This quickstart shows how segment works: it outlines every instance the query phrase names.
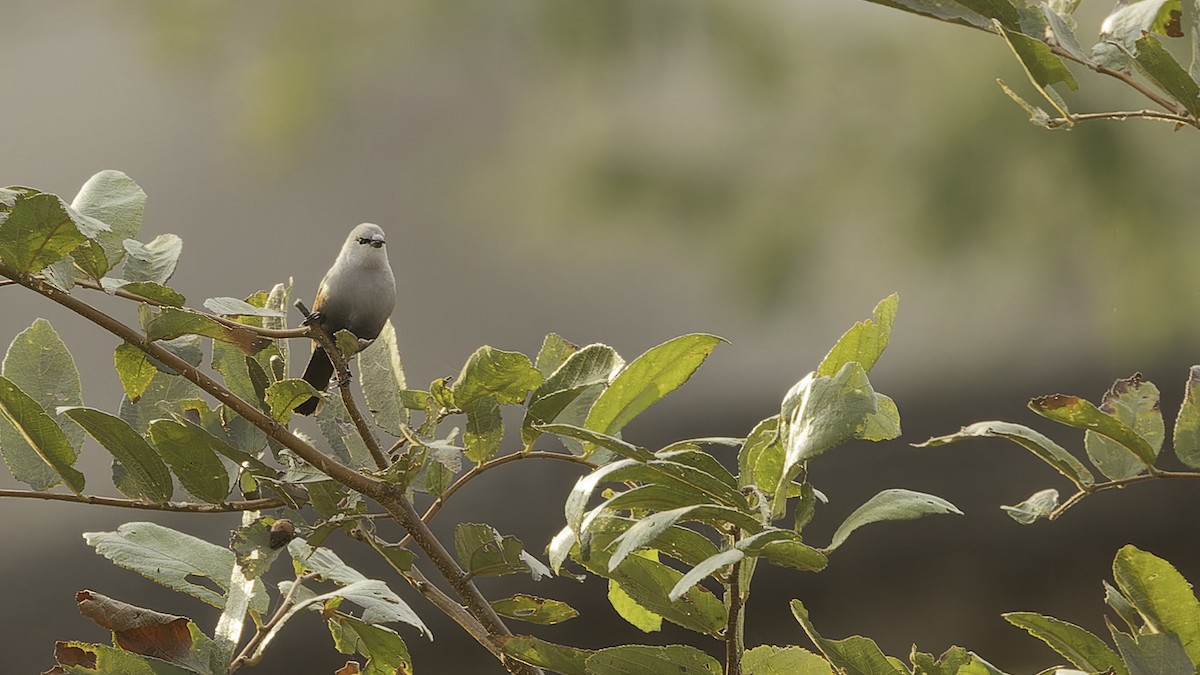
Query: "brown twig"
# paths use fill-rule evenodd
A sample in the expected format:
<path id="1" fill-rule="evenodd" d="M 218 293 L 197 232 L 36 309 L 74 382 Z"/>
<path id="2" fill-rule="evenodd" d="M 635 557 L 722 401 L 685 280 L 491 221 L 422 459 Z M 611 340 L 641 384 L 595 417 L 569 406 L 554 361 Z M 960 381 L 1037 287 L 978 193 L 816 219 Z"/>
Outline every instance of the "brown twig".
<path id="1" fill-rule="evenodd" d="M 473 479 L 487 470 L 518 460 L 531 458 L 554 459 L 582 465 L 592 469 L 597 467 L 584 458 L 574 455 L 543 451 L 531 451 L 529 452 L 518 452 L 500 456 L 476 465 L 461 476 L 442 493 L 435 500 L 421 517 L 422 522 L 428 523 L 451 496 Z M 403 545 L 408 542 L 408 536 L 399 543 Z"/>
<path id="2" fill-rule="evenodd" d="M 205 373 L 146 337 L 140 332 L 79 299 L 61 291 L 42 280 L 0 262 L 0 276 L 10 279 L 79 315 L 149 355 L 194 384 L 335 481 L 378 502 L 412 537 L 415 542 L 428 556 L 486 630 L 488 637 L 484 646 L 494 653 L 500 646 L 489 636 L 510 636 L 511 632 L 475 585 L 470 581 L 454 559 L 423 521 L 398 487 L 357 472 L 326 455 L 248 402 L 236 395 Z M 503 665 L 516 675 L 534 675 L 542 673 L 540 669 L 506 659 Z"/>
<path id="3" fill-rule="evenodd" d="M 728 585 L 726 591 L 728 599 L 727 606 L 727 622 L 724 635 L 726 658 L 725 675 L 742 675 L 741 659 L 744 648 L 744 627 L 742 615 L 743 603 L 742 591 L 740 581 L 742 560 L 732 564 L 728 580 Z M 741 533 L 735 529 L 730 537 L 731 545 L 736 545 Z"/>
<path id="4" fill-rule="evenodd" d="M 1127 485 L 1158 479 L 1200 479 L 1200 472 L 1172 471 L 1165 471 L 1152 469 L 1150 473 L 1139 474 L 1128 478 L 1112 480 L 1087 486 L 1074 493 L 1048 515 L 1048 520 L 1054 520 L 1089 495 L 1106 490 L 1123 488 Z"/>
<path id="5" fill-rule="evenodd" d="M 305 336 L 310 337 L 325 351 L 335 369 L 337 377 L 337 385 L 344 405 L 353 423 L 377 466 L 381 471 L 389 467 L 390 463 L 380 446 L 378 440 L 362 412 L 358 408 L 349 385 L 351 377 L 348 361 L 337 347 L 333 337 L 316 321 L 311 321 L 305 329 Z M 301 300 L 296 300 L 294 305 L 304 316 L 308 323 L 313 315 Z"/>
<path id="6" fill-rule="evenodd" d="M 0 498 L 22 498 L 69 502 L 112 507 L 191 513 L 222 513 L 261 510 L 279 508 L 288 505 L 285 500 L 278 498 L 265 498 L 250 500 L 215 503 L 173 502 L 156 503 L 139 500 L 98 496 L 11 489 L 0 489 Z"/>
<path id="7" fill-rule="evenodd" d="M 227 672 L 232 674 L 244 665 L 253 665 L 249 660 L 260 643 L 284 617 L 295 603 L 295 596 L 303 581 L 318 578 L 320 573 L 309 572 L 300 576 L 295 580 L 282 600 L 279 607 L 269 621 L 258 627 L 253 637 L 249 640 L 244 648 L 231 663 Z"/>
<path id="8" fill-rule="evenodd" d="M 1084 66 L 1096 72 L 1119 80 L 1131 87 L 1176 117 L 1182 118 L 1180 122 L 1200 129 L 1200 120 L 1189 114 L 1186 109 L 1163 96 L 1135 78 L 1129 73 L 1112 69 L 1093 61 L 1079 58 L 1057 44 L 1047 43 L 1053 54 Z"/>

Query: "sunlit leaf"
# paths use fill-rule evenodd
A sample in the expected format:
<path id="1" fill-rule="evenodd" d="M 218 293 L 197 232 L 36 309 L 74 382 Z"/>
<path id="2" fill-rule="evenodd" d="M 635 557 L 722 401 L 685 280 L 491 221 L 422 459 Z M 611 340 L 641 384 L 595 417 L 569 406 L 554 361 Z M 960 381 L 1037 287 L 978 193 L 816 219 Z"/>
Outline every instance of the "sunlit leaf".
<path id="1" fill-rule="evenodd" d="M 1128 671 L 1118 655 L 1114 652 L 1095 635 L 1076 625 L 1050 617 L 1030 612 L 1012 612 L 1001 615 L 1010 623 L 1025 630 L 1045 643 L 1069 661 L 1077 668 L 1089 672 L 1103 672 L 1110 671 L 1118 675 L 1128 675 Z"/>
<path id="2" fill-rule="evenodd" d="M 403 394 L 407 389 L 405 376 L 393 324 L 388 321 L 372 344 L 357 355 L 363 393 L 376 424 L 385 431 L 397 437 L 403 436 L 403 427 L 409 422 L 408 410 L 403 399 Z"/>
<path id="3" fill-rule="evenodd" d="M 624 645 L 598 650 L 586 660 L 586 672 L 590 674 L 619 675 L 720 675 L 723 671 L 721 665 L 709 655 L 694 647 L 682 645 L 654 646 L 638 645 Z"/>
<path id="4" fill-rule="evenodd" d="M 817 375 L 833 377 L 847 362 L 858 362 L 867 373 L 871 370 L 888 345 L 898 308 L 899 298 L 897 294 L 892 294 L 883 300 L 875 307 L 872 319 L 858 322 L 843 335 L 825 357 L 817 369 Z"/>
<path id="5" fill-rule="evenodd" d="M 1041 433 L 1023 425 L 997 421 L 986 421 L 976 423 L 963 428 L 957 433 L 929 439 L 915 447 L 935 447 L 977 437 L 991 437 L 1008 439 L 1022 446 L 1081 487 L 1094 484 L 1094 478 L 1090 471 L 1077 459 L 1058 444 Z"/>
<path id="6" fill-rule="evenodd" d="M 1042 518 L 1048 518 L 1059 505 L 1059 492 L 1054 489 L 1046 489 L 1035 493 L 1017 505 L 1011 506 L 1004 505 L 999 508 L 1019 523 L 1025 525 L 1031 524 Z"/>
<path id="7" fill-rule="evenodd" d="M 805 649 L 793 646 L 781 647 L 770 645 L 761 645 L 748 650 L 742 656 L 742 667 L 745 675 L 834 675 L 831 667 L 825 659 Z"/>
<path id="8" fill-rule="evenodd" d="M 1185 387 L 1184 398 L 1179 410 L 1173 433 L 1173 445 L 1175 453 L 1181 462 L 1191 468 L 1200 468 L 1200 400 L 1197 400 L 1197 394 L 1200 389 L 1200 366 L 1191 366 Z"/>
<path id="9" fill-rule="evenodd" d="M 838 640 L 825 639 L 816 630 L 809 617 L 807 610 L 799 600 L 792 600 L 790 604 L 792 613 L 812 641 L 835 668 L 840 669 L 849 675 L 907 675 L 907 671 L 898 668 L 892 664 L 872 640 L 861 636 L 854 636 Z"/>
<path id="10" fill-rule="evenodd" d="M 114 170 L 104 170 L 92 176 L 82 187 L 70 205 L 78 212 L 104 222 L 110 229 L 97 235 L 96 240 L 103 249 L 107 259 L 107 268 L 114 266 L 126 255 L 123 240 L 136 237 L 140 229 L 147 197 L 144 191 L 127 174 Z"/>
<path id="11" fill-rule="evenodd" d="M 588 650 L 554 644 L 529 636 L 503 636 L 498 638 L 506 654 L 522 662 L 566 675 L 589 675 L 585 667 L 585 662 L 592 652 Z"/>
<path id="12" fill-rule="evenodd" d="M 1095 432 L 1116 442 L 1126 452 L 1132 454 L 1139 464 L 1123 461 L 1119 466 L 1100 461 L 1093 457 L 1101 471 L 1111 478 L 1125 477 L 1136 474 L 1145 467 L 1153 466 L 1157 454 L 1147 441 L 1119 419 L 1102 411 L 1090 402 L 1075 396 L 1057 394 L 1032 399 L 1029 404 L 1030 409 L 1047 418 L 1078 428 Z"/>
<path id="13" fill-rule="evenodd" d="M 485 396 L 492 396 L 501 404 L 513 404 L 523 402 L 529 392 L 541 385 L 543 378 L 526 355 L 516 352 L 504 351 L 485 345 L 473 353 L 464 366 L 452 388 L 455 402 L 461 407 L 469 404 Z"/>
<path id="14" fill-rule="evenodd" d="M 920 518 L 928 515 L 947 514 L 963 515 L 961 511 L 948 501 L 933 495 L 901 489 L 887 489 L 874 496 L 847 517 L 835 532 L 827 551 L 835 549 L 842 544 L 853 531 L 867 524 L 890 520 L 908 520 Z"/>
<path id="15" fill-rule="evenodd" d="M 167 233 L 158 235 L 148 243 L 144 244 L 131 238 L 123 241 L 123 246 L 127 254 L 121 276 L 128 281 L 146 281 L 164 285 L 174 273 L 177 262 L 182 251 L 183 242 L 177 235 Z"/>
<path id="16" fill-rule="evenodd" d="M 1169 562 L 1127 544 L 1118 551 L 1113 564 L 1114 581 L 1145 619 L 1150 632 L 1176 634 L 1193 664 L 1200 662 L 1200 606 L 1190 584 Z"/>
<path id="17" fill-rule="evenodd" d="M 549 625 L 561 623 L 578 616 L 578 611 L 561 601 L 537 597 L 524 594 L 518 594 L 511 597 L 492 601 L 491 605 L 501 616 L 513 619 L 541 625 Z"/>
<path id="18" fill-rule="evenodd" d="M 235 559 L 234 553 L 228 549 L 180 532 L 150 522 L 134 522 L 122 525 L 114 532 L 98 532 L 84 533 L 84 540 L 100 554 L 118 566 L 138 573 L 159 584 L 194 597 L 217 608 L 222 608 L 225 603 L 224 595 L 212 589 L 214 584 L 224 592 L 228 590 Z M 265 613 L 269 600 L 261 583 L 256 581 L 251 607 L 254 612 Z"/>
<path id="19" fill-rule="evenodd" d="M 37 490 L 46 490 L 61 482 L 77 494 L 83 492 L 85 476 L 75 469 L 76 452 L 67 436 L 55 421 L 37 402 L 8 379 L 0 376 L 0 441 L 4 459 L 14 477 Z"/>
<path id="20" fill-rule="evenodd" d="M 686 382 L 703 363 L 723 338 L 705 334 L 692 334 L 679 337 L 650 349 L 632 362 L 616 376 L 592 406 L 584 426 L 589 429 L 614 436 L 631 420 L 651 405 Z"/>
<path id="21" fill-rule="evenodd" d="M 8 211 L 7 218 L 0 220 L 0 260 L 21 272 L 33 274 L 60 260 L 87 239 L 69 213 L 68 208 L 58 196 L 34 191 L 24 191 Z"/>

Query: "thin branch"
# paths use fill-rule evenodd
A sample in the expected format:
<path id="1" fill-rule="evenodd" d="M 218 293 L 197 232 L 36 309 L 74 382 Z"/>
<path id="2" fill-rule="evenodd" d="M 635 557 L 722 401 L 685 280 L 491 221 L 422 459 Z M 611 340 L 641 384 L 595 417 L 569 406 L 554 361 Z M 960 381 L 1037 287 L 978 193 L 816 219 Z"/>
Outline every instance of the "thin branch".
<path id="1" fill-rule="evenodd" d="M 743 599 L 740 583 L 742 560 L 733 563 L 731 570 L 726 591 L 728 600 L 727 605 L 727 623 L 724 636 L 726 656 L 726 662 L 725 675 L 742 675 L 741 659 L 744 648 L 743 621 L 742 617 Z M 731 545 L 736 545 L 740 534 L 736 529 L 730 536 Z"/>
<path id="2" fill-rule="evenodd" d="M 272 509 L 286 506 L 288 502 L 279 498 L 265 498 L 250 500 L 216 503 L 170 502 L 158 503 L 139 500 L 98 496 L 10 489 L 0 489 L 0 498 L 22 498 L 69 502 L 112 507 L 191 513 L 222 513 Z"/>
<path id="3" fill-rule="evenodd" d="M 332 336 L 316 321 L 311 321 L 305 330 L 305 335 L 312 338 L 326 353 L 334 367 L 337 375 L 337 385 L 344 405 L 359 434 L 380 471 L 387 468 L 390 464 L 370 426 L 365 417 L 359 409 L 349 386 L 351 376 L 348 362 L 337 347 Z M 305 317 L 307 323 L 312 318 L 312 314 L 300 299 L 293 304 Z"/>
<path id="4" fill-rule="evenodd" d="M 426 553 L 490 636 L 510 636 L 511 632 L 486 599 L 424 522 L 399 487 L 360 473 L 326 455 L 248 402 L 237 396 L 205 373 L 148 338 L 143 334 L 83 301 L 59 290 L 32 275 L 18 271 L 0 261 L 0 274 L 63 306 L 146 353 L 197 386 L 338 483 L 377 501 L 411 535 L 414 542 Z M 539 675 L 540 669 L 506 659 L 503 666 L 516 675 Z"/>
<path id="5" fill-rule="evenodd" d="M 382 491 L 383 483 L 342 464 L 297 436 L 253 405 L 234 394 L 207 374 L 148 338 L 141 332 L 123 323 L 85 302 L 30 275 L 19 272 L 0 261 L 0 275 L 14 281 L 67 308 L 159 361 L 209 394 L 322 472 L 343 485 L 373 498 Z"/>
<path id="6" fill-rule="evenodd" d="M 1159 479 L 1200 479 L 1200 472 L 1172 471 L 1164 471 L 1154 469 L 1149 473 L 1145 473 L 1122 479 L 1115 479 L 1085 487 L 1072 495 L 1049 514 L 1048 519 L 1052 521 L 1056 519 L 1087 496 L 1099 492 L 1115 488 L 1119 489 L 1132 484 Z"/>
<path id="7" fill-rule="evenodd" d="M 1129 73 L 1115 70 L 1089 60 L 1079 58 L 1060 46 L 1055 44 L 1047 43 L 1053 54 L 1084 66 L 1098 73 L 1120 80 L 1172 114 L 1183 119 L 1183 123 L 1200 129 L 1200 121 L 1188 114 L 1187 110 L 1155 91 L 1145 84 L 1135 78 Z"/>
<path id="8" fill-rule="evenodd" d="M 317 572 L 309 572 L 297 578 L 292 584 L 275 613 L 267 623 L 257 627 L 255 634 L 248 642 L 245 647 L 231 663 L 227 673 L 232 674 L 244 665 L 255 665 L 249 661 L 260 643 L 284 617 L 295 603 L 295 596 L 303 581 L 314 579 L 320 576 Z"/>
<path id="9" fill-rule="evenodd" d="M 440 495 L 435 500 L 421 517 L 422 522 L 428 523 L 432 518 L 444 505 L 449 498 L 471 480 L 486 471 L 519 460 L 532 458 L 537 459 L 554 459 L 582 465 L 594 470 L 597 466 L 582 457 L 570 454 L 542 451 L 531 451 L 529 452 L 517 452 L 501 456 L 476 465 L 461 476 Z M 400 542 L 401 546 L 410 541 L 407 537 Z"/>
<path id="10" fill-rule="evenodd" d="M 1175 124 L 1185 124 L 1192 125 L 1195 120 L 1186 116 L 1152 110 L 1141 110 L 1139 111 L 1120 111 L 1072 114 L 1069 118 L 1055 118 L 1048 121 L 1047 125 L 1053 128 L 1070 125 L 1084 121 L 1097 120 L 1105 120 L 1124 121 L 1130 119 L 1145 119 Z"/>

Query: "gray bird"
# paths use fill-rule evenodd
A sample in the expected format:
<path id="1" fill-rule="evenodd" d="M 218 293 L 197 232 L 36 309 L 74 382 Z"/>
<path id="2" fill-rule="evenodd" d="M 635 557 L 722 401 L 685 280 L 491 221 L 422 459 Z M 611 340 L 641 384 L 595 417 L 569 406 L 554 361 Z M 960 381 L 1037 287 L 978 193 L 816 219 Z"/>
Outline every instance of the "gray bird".
<path id="1" fill-rule="evenodd" d="M 335 261 L 320 283 L 313 305 L 313 314 L 309 321 L 317 321 L 331 337 L 340 330 L 347 330 L 360 339 L 371 340 L 375 339 L 391 316 L 395 302 L 395 279 L 384 248 L 385 242 L 383 230 L 375 224 L 364 223 L 357 226 L 351 231 Z M 318 346 L 314 350 L 302 378 L 319 391 L 326 389 L 333 374 L 333 365 L 324 349 Z M 296 413 L 311 415 L 318 407 L 320 397 L 312 397 L 295 408 Z"/>

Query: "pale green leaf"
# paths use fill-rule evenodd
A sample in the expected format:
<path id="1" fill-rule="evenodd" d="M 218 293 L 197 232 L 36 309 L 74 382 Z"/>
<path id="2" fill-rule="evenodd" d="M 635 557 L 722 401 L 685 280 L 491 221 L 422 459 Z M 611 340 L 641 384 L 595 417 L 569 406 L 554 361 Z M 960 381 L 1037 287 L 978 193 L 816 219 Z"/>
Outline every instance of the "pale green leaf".
<path id="1" fill-rule="evenodd" d="M 461 407 L 490 394 L 501 404 L 523 403 L 528 393 L 542 384 L 543 378 L 526 355 L 516 352 L 505 351 L 485 346 L 478 349 L 467 361 L 452 388 L 455 403 Z"/>
<path id="2" fill-rule="evenodd" d="M 158 419 L 149 424 L 149 434 L 158 452 L 189 494 L 209 503 L 221 503 L 231 490 L 230 473 L 214 451 L 209 436 L 203 429 L 168 419 Z"/>
<path id="3" fill-rule="evenodd" d="M 1190 584 L 1169 562 L 1127 544 L 1119 550 L 1113 564 L 1114 579 L 1121 590 L 1137 609 L 1153 632 L 1177 634 L 1193 665 L 1200 662 L 1200 606 Z"/>
<path id="4" fill-rule="evenodd" d="M 183 242 L 177 235 L 167 233 L 158 235 L 146 245 L 131 238 L 123 241 L 123 246 L 127 254 L 121 276 L 128 281 L 146 281 L 164 285 L 174 273 L 180 255 L 182 251 Z"/>
<path id="5" fill-rule="evenodd" d="M 107 268 L 114 266 L 125 256 L 124 240 L 136 237 L 141 225 L 147 196 L 144 191 L 124 173 L 114 170 L 103 170 L 88 179 L 70 205 L 79 213 L 96 219 L 106 224 L 110 230 L 98 234 L 95 239 L 102 248 L 107 260 Z"/>
<path id="6" fill-rule="evenodd" d="M 363 675 L 399 675 L 413 672 L 413 665 L 406 645 L 399 635 L 387 627 L 368 623 L 341 613 L 336 613 L 328 618 L 329 628 L 335 639 L 335 647 L 343 654 L 357 653 L 366 657 L 367 661 L 362 671 Z"/>
<path id="7" fill-rule="evenodd" d="M 1197 399 L 1197 393 L 1200 389 L 1200 366 L 1191 366 L 1183 398 L 1174 427 L 1173 436 L 1174 451 L 1181 462 L 1191 468 L 1200 468 L 1200 403 Z"/>
<path id="8" fill-rule="evenodd" d="M 744 675 L 834 675 L 827 660 L 805 649 L 793 646 L 781 647 L 770 645 L 761 645 L 746 651 L 742 657 L 742 666 Z"/>
<path id="9" fill-rule="evenodd" d="M 401 437 L 409 419 L 408 411 L 403 399 L 407 386 L 394 326 L 389 320 L 384 326 L 379 335 L 369 347 L 358 354 L 357 358 L 364 397 L 377 425 L 392 436 Z"/>
<path id="10" fill-rule="evenodd" d="M 192 596 L 214 607 L 221 608 L 225 605 L 224 595 L 212 589 L 212 583 L 227 593 L 235 560 L 234 553 L 224 547 L 209 543 L 195 537 L 150 522 L 134 522 L 122 525 L 114 532 L 98 532 L 84 533 L 85 541 L 100 554 L 118 566 L 136 572 L 161 585 Z M 265 588 L 260 582 L 256 582 L 250 609 L 260 614 L 266 612 L 269 600 Z"/>
<path id="11" fill-rule="evenodd" d="M 844 334 L 824 358 L 817 369 L 817 375 L 833 377 L 848 362 L 858 362 L 867 373 L 871 370 L 888 345 L 898 308 L 899 299 L 898 294 L 892 294 L 880 302 L 874 309 L 873 318 L 857 323 Z"/>
<path id="12" fill-rule="evenodd" d="M 525 594 L 517 594 L 508 598 L 491 601 L 491 605 L 501 616 L 530 623 L 541 625 L 551 625 L 560 623 L 579 616 L 578 611 L 561 601 L 537 597 Z"/>
<path id="13" fill-rule="evenodd" d="M 60 260 L 86 240 L 72 217 L 67 206 L 58 196 L 34 191 L 23 191 L 0 224 L 0 260 L 21 272 L 33 274 Z"/>
<path id="14" fill-rule="evenodd" d="M 553 644 L 535 637 L 519 636 L 503 636 L 498 638 L 506 654 L 522 662 L 566 675 L 587 675 L 584 664 L 592 652 L 588 650 Z"/>
<path id="15" fill-rule="evenodd" d="M 1124 452 L 1132 454 L 1139 464 L 1121 460 L 1120 465 L 1093 457 L 1100 470 L 1111 478 L 1126 477 L 1154 464 L 1156 453 L 1147 441 L 1119 419 L 1102 411 L 1090 402 L 1075 396 L 1057 394 L 1033 399 L 1028 403 L 1031 410 L 1047 418 L 1078 428 L 1095 432 L 1116 442 Z"/>
<path id="16" fill-rule="evenodd" d="M 1035 493 L 1025 500 L 1014 506 L 1001 506 L 1002 510 L 1019 523 L 1026 525 L 1031 524 L 1042 518 L 1048 518 L 1059 504 L 1059 492 L 1054 489 L 1046 489 Z"/>
<path id="17" fill-rule="evenodd" d="M 935 447 L 977 437 L 991 437 L 1008 439 L 1027 449 L 1080 487 L 1089 486 L 1095 482 L 1092 474 L 1082 463 L 1058 444 L 1041 433 L 1023 425 L 997 421 L 987 421 L 976 423 L 962 428 L 958 433 L 932 438 L 914 447 Z"/>
<path id="18" fill-rule="evenodd" d="M 892 520 L 908 520 L 920 518 L 928 515 L 949 514 L 963 515 L 961 511 L 948 501 L 933 495 L 902 489 L 887 489 L 874 496 L 848 516 L 835 532 L 830 544 L 825 550 L 830 551 L 839 547 L 854 530 L 871 523 Z"/>
<path id="19" fill-rule="evenodd" d="M 8 379 L 0 376 L 0 441 L 3 457 L 14 477 L 37 490 L 47 490 L 61 482 L 77 494 L 81 493 L 85 484 L 85 476 L 74 468 L 77 454 L 69 439 L 57 423 L 37 402 Z"/>
<path id="20" fill-rule="evenodd" d="M 720 664 L 706 653 L 694 647 L 682 645 L 654 646 L 638 645 L 623 645 L 599 650 L 587 658 L 585 665 L 585 674 L 593 675 L 719 675 L 723 672 Z"/>

